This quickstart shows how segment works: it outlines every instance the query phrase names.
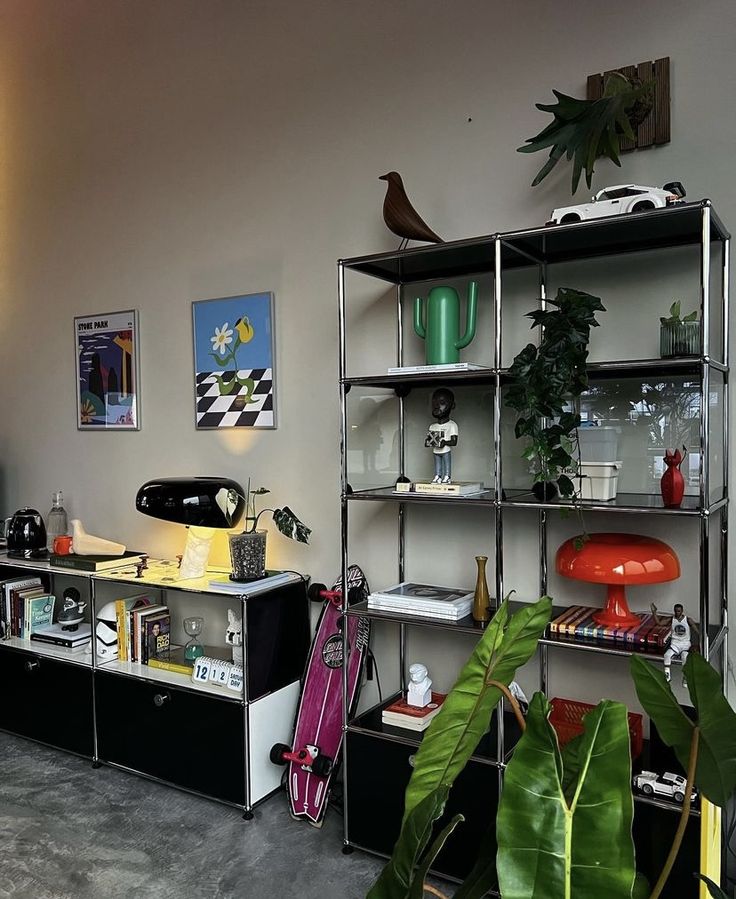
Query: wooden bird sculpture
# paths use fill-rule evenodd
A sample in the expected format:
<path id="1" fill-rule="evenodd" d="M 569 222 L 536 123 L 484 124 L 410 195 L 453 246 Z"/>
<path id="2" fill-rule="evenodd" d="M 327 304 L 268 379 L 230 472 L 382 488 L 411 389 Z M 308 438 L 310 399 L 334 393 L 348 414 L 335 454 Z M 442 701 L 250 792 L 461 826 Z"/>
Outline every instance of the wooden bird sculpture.
<path id="1" fill-rule="evenodd" d="M 443 242 L 441 238 L 433 231 L 429 227 L 416 211 L 408 198 L 400 174 L 394 171 L 383 175 L 378 179 L 387 181 L 387 189 L 383 206 L 383 215 L 385 223 L 391 231 L 403 239 L 398 249 L 403 249 L 411 239 L 437 243 Z"/>

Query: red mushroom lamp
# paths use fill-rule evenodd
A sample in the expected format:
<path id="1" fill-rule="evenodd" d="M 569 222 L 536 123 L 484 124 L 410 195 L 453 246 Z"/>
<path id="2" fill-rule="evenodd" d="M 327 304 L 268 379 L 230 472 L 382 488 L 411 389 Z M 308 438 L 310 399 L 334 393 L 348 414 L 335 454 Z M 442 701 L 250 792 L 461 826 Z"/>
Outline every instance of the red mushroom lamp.
<path id="1" fill-rule="evenodd" d="M 581 537 L 569 539 L 558 549 L 556 557 L 556 570 L 561 575 L 586 582 L 604 584 L 609 588 L 605 609 L 593 616 L 596 623 L 603 626 L 620 627 L 635 625 L 640 622 L 640 617 L 629 610 L 625 593 L 625 586 L 661 583 L 677 579 L 680 575 L 680 562 L 674 550 L 664 542 L 650 537 L 621 533 L 594 533 L 580 546 Z"/>

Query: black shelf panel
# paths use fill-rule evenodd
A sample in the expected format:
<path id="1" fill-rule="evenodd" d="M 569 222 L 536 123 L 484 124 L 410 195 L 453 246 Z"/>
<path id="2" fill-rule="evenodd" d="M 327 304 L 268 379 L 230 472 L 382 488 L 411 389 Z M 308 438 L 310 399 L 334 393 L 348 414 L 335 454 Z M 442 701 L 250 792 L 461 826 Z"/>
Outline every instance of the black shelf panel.
<path id="1" fill-rule="evenodd" d="M 384 724 L 381 719 L 382 710 L 396 700 L 401 694 L 395 693 L 390 698 L 366 711 L 349 722 L 349 730 L 382 737 L 415 746 L 419 746 L 426 732 L 418 732 L 403 728 Z M 496 714 L 492 714 L 490 730 L 481 740 L 472 757 L 475 760 L 499 766 L 497 755 L 497 733 Z M 520 728 L 512 712 L 504 710 L 504 737 L 507 760 L 521 736 Z"/>
<path id="2" fill-rule="evenodd" d="M 351 258 L 342 261 L 346 269 L 369 275 L 395 284 L 451 278 L 494 272 L 495 238 L 502 240 L 501 260 L 503 268 L 516 268 L 542 263 L 553 263 L 642 251 L 698 244 L 702 236 L 702 211 L 706 206 L 711 208 L 711 239 L 721 242 L 730 236 L 713 209 L 709 199 L 660 209 L 596 219 L 563 225 L 543 226 L 392 252 Z"/>
<path id="3" fill-rule="evenodd" d="M 394 389 L 415 385 L 422 386 L 434 386 L 450 384 L 489 386 L 495 385 L 497 370 L 491 367 L 482 370 L 449 372 L 431 372 L 396 374 L 385 374 L 346 378 L 342 380 L 343 384 L 351 386 L 364 386 Z"/>
<path id="4" fill-rule="evenodd" d="M 457 633 L 471 634 L 477 637 L 484 631 L 486 625 L 474 621 L 471 615 L 455 621 L 437 618 L 433 618 L 369 608 L 367 600 L 351 605 L 347 613 L 349 615 L 393 622 L 402 624 L 407 623 L 422 627 L 442 628 Z"/>
<path id="5" fill-rule="evenodd" d="M 502 258 L 508 268 L 528 266 L 536 261 L 551 264 L 582 259 L 699 244 L 702 238 L 702 212 L 705 207 L 711 208 L 711 241 L 723 241 L 730 236 L 713 209 L 709 199 L 697 202 L 681 204 L 660 209 L 601 218 L 577 223 L 549 226 L 499 234 L 511 256 L 504 252 Z"/>
<path id="6" fill-rule="evenodd" d="M 478 506 L 486 507 L 495 505 L 495 497 L 494 490 L 490 489 L 478 494 L 462 496 L 406 494 L 398 494 L 394 492 L 394 488 L 391 486 L 357 491 L 345 495 L 345 499 L 352 501 L 372 501 L 410 503 L 425 503 Z"/>

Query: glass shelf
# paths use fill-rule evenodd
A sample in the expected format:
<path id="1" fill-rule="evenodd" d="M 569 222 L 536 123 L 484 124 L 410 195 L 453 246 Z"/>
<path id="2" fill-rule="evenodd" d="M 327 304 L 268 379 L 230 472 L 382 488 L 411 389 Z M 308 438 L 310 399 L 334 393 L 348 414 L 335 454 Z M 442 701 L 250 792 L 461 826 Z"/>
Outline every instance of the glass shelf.
<path id="1" fill-rule="evenodd" d="M 497 370 L 490 367 L 485 369 L 472 371 L 432 372 L 369 375 L 342 379 L 342 383 L 349 386 L 362 386 L 392 389 L 406 388 L 414 385 L 421 386 L 432 386 L 452 384 L 459 384 L 465 386 L 491 386 L 495 385 Z"/>
<path id="2" fill-rule="evenodd" d="M 462 496 L 441 495 L 443 496 L 398 493 L 394 492 L 394 486 L 354 491 L 345 495 L 345 499 L 352 501 L 373 501 L 407 503 L 430 503 L 439 504 L 481 506 L 486 507 L 495 505 L 495 495 L 491 488 L 481 493 Z"/>
<path id="3" fill-rule="evenodd" d="M 382 710 L 400 697 L 400 693 L 395 693 L 385 701 L 378 704 L 350 721 L 349 730 L 374 735 L 419 747 L 425 732 L 418 732 L 403 728 L 384 724 L 381 719 Z M 494 765 L 500 765 L 497 756 L 497 737 L 496 714 L 492 716 L 490 730 L 481 740 L 472 756 L 473 760 Z M 522 734 L 512 712 L 504 711 L 504 737 L 507 754 L 506 761 Z"/>
<path id="4" fill-rule="evenodd" d="M 401 624 L 444 629 L 459 634 L 467 634 L 479 637 L 487 626 L 477 622 L 469 615 L 457 621 L 413 615 L 369 608 L 367 600 L 350 606 L 347 613 L 349 616 L 362 617 Z M 623 657 L 637 655 L 658 663 L 663 663 L 663 652 L 650 651 L 626 644 L 621 641 L 608 641 L 588 639 L 576 637 L 551 636 L 549 632 L 539 641 L 543 645 L 568 650 L 584 651 Z M 712 624 L 708 629 L 709 643 L 712 652 L 716 650 L 724 638 L 726 629 Z M 510 602 L 510 611 L 512 614 L 529 604 L 518 602 Z M 552 612 L 552 620 L 564 613 L 566 606 L 554 606 Z M 673 664 L 679 664 L 676 659 Z"/>
<path id="5" fill-rule="evenodd" d="M 723 241 L 730 236 L 713 209 L 709 199 L 660 209 L 602 218 L 562 225 L 544 226 L 393 252 L 345 259 L 342 263 L 346 269 L 369 275 L 395 284 L 453 278 L 494 272 L 496 238 L 501 241 L 501 263 L 503 268 L 516 268 L 542 263 L 554 263 L 664 248 L 698 244 L 702 238 L 702 211 L 709 206 L 711 213 L 711 240 Z"/>
<path id="6" fill-rule="evenodd" d="M 594 511 L 639 513 L 690 516 L 699 516 L 703 511 L 698 495 L 685 495 L 679 508 L 666 508 L 660 495 L 648 494 L 618 493 L 614 499 L 608 501 L 580 500 L 579 505 L 584 512 Z M 554 502 L 539 503 L 529 490 L 515 489 L 505 489 L 505 499 L 501 501 L 501 507 L 518 507 L 533 508 L 537 510 L 550 509 L 574 509 L 572 501 L 558 499 Z M 722 498 L 709 505 L 705 511 L 710 514 L 716 511 L 726 503 L 728 499 Z"/>

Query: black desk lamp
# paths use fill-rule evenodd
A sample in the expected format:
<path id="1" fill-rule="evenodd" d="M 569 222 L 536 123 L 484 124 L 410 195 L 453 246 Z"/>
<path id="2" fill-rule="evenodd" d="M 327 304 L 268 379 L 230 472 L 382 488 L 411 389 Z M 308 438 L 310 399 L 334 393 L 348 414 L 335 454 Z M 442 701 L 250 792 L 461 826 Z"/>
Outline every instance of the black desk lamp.
<path id="1" fill-rule="evenodd" d="M 180 570 L 180 579 L 200 578 L 204 576 L 215 529 L 231 529 L 237 526 L 245 511 L 245 493 L 243 487 L 235 481 L 220 477 L 195 477 L 191 478 L 167 478 L 149 481 L 140 488 L 136 497 L 136 509 L 144 514 L 163 520 L 188 526 L 188 534 Z"/>

